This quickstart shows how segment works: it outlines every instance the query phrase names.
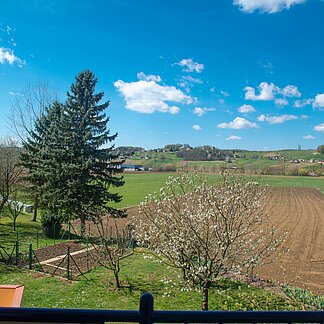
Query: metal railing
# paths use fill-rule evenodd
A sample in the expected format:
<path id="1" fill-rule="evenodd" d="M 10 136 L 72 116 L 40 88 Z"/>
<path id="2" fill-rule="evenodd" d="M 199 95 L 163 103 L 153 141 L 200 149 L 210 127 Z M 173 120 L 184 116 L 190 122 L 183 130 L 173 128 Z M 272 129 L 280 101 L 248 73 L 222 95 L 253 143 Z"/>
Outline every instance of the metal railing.
<path id="1" fill-rule="evenodd" d="M 41 322 L 46 323 L 105 323 L 109 322 L 132 323 L 148 324 L 155 323 L 319 323 L 324 324 L 324 311 L 162 311 L 154 310 L 154 300 L 152 295 L 148 293 L 144 293 L 140 299 L 139 310 L 93 310 L 71 309 L 24 308 L 0 308 L 0 322 L 33 323 Z"/>

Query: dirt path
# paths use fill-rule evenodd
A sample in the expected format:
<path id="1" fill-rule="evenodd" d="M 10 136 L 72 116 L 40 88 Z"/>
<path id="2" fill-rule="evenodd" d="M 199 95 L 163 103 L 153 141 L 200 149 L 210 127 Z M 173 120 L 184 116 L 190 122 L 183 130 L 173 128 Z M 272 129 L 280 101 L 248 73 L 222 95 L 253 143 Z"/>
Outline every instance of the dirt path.
<path id="1" fill-rule="evenodd" d="M 289 283 L 296 286 L 309 289 L 315 292 L 324 293 L 324 194 L 316 189 L 294 188 L 272 188 L 272 193 L 269 200 L 269 206 L 272 212 L 271 219 L 272 223 L 277 225 L 280 231 L 288 231 L 288 238 L 285 244 L 289 250 L 287 254 L 282 257 L 276 257 L 271 264 L 259 268 L 257 274 L 263 278 L 274 280 L 283 283 Z"/>

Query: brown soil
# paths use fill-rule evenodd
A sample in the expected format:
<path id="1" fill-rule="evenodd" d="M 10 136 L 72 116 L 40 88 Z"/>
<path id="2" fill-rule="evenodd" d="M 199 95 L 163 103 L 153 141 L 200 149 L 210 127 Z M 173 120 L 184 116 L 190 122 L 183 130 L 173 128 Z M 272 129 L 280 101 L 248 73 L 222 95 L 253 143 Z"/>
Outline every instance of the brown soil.
<path id="1" fill-rule="evenodd" d="M 271 222 L 278 227 L 279 232 L 288 231 L 288 237 L 285 244 L 289 251 L 282 256 L 277 256 L 272 258 L 272 263 L 259 267 L 256 272 L 258 276 L 265 279 L 269 279 L 276 282 L 293 285 L 299 287 L 308 289 L 317 293 L 324 293 L 324 195 L 318 189 L 292 188 L 272 188 L 268 203 L 271 210 Z"/>
<path id="2" fill-rule="evenodd" d="M 72 242 L 62 242 L 64 243 L 60 243 L 53 245 L 49 246 L 38 249 L 35 252 L 38 261 L 43 261 L 62 255 L 67 254 L 68 248 L 69 246 L 70 250 L 70 253 L 80 250 L 85 248 L 86 247 L 78 243 Z"/>
<path id="3" fill-rule="evenodd" d="M 70 272 L 70 278 L 74 279 L 79 276 L 99 266 L 100 259 L 103 258 L 90 246 L 92 245 L 81 244 L 74 242 L 63 242 L 57 244 L 39 249 L 35 251 L 36 256 L 38 261 L 41 262 L 41 267 L 45 272 L 59 276 L 67 278 L 67 270 L 69 266 Z M 68 248 L 69 246 L 70 250 L 70 255 L 69 262 L 67 256 Z M 73 254 L 78 251 L 82 253 Z M 55 260 L 50 260 L 54 258 L 58 258 Z M 49 261 L 47 262 L 44 264 L 45 261 Z"/>

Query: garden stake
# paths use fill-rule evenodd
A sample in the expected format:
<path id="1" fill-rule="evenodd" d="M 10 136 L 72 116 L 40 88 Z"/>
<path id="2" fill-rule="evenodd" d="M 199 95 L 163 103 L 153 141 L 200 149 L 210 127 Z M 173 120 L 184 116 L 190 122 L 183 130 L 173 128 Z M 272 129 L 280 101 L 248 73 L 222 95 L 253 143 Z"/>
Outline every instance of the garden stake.
<path id="1" fill-rule="evenodd" d="M 20 241 L 16 240 L 16 250 L 15 248 L 16 252 L 15 261 L 16 266 L 18 266 L 19 260 L 19 242 Z M 17 236 L 18 238 L 18 234 L 17 232 Z"/>
<path id="2" fill-rule="evenodd" d="M 67 279 L 70 280 L 70 248 L 68 245 L 67 252 Z"/>
<path id="3" fill-rule="evenodd" d="M 33 269 L 32 268 L 32 244 L 29 244 L 29 270 Z"/>

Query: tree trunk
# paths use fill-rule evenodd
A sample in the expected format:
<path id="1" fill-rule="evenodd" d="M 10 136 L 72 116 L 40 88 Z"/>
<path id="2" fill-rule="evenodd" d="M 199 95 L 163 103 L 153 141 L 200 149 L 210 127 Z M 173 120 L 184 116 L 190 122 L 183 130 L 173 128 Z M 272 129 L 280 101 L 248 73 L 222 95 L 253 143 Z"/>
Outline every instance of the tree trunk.
<path id="1" fill-rule="evenodd" d="M 13 221 L 13 226 L 15 232 L 16 230 L 16 218 L 14 218 Z"/>
<path id="2" fill-rule="evenodd" d="M 3 196 L 2 196 L 0 204 L 0 213 L 1 213 L 3 209 L 5 204 L 6 204 L 7 200 L 7 198 Z"/>
<path id="3" fill-rule="evenodd" d="M 38 196 L 39 195 L 35 196 L 34 203 L 33 217 L 32 221 L 35 222 L 37 221 L 37 215 L 39 200 Z"/>
<path id="4" fill-rule="evenodd" d="M 208 295 L 209 291 L 210 283 L 206 283 L 202 288 L 202 304 L 201 309 L 205 311 L 208 311 Z"/>
<path id="5" fill-rule="evenodd" d="M 86 219 L 85 215 L 82 214 L 80 217 L 80 234 L 83 239 L 85 237 L 86 227 L 85 221 Z"/>
<path id="6" fill-rule="evenodd" d="M 122 288 L 121 287 L 118 274 L 116 271 L 114 274 L 115 278 L 116 288 L 118 289 Z"/>

